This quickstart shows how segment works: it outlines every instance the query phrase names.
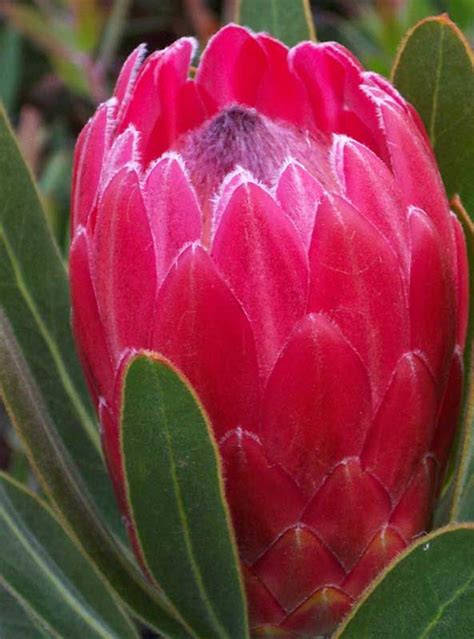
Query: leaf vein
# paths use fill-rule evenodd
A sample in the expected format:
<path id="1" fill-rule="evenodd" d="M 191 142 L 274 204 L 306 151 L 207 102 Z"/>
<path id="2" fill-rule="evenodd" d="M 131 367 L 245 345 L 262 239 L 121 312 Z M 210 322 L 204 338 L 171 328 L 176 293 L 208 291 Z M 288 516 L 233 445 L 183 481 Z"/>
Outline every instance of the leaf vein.
<path id="1" fill-rule="evenodd" d="M 434 618 L 432 619 L 423 632 L 419 637 L 419 639 L 426 639 L 431 631 L 441 621 L 443 616 L 445 612 L 456 600 L 459 597 L 474 583 L 474 573 L 460 589 L 456 590 L 451 597 L 440 606 L 438 611 Z"/>
<path id="2" fill-rule="evenodd" d="M 441 25 L 440 29 L 438 58 L 437 63 L 433 96 L 429 130 L 430 132 L 430 137 L 433 148 L 435 148 L 436 142 L 436 135 L 435 128 L 437 116 L 438 105 L 440 85 L 442 65 L 443 63 L 444 35 L 444 29 Z"/>
<path id="3" fill-rule="evenodd" d="M 220 636 L 226 639 L 231 639 L 217 617 L 212 604 L 209 599 L 202 577 L 201 571 L 195 559 L 193 545 L 189 529 L 188 519 L 183 502 L 180 485 L 176 471 L 176 464 L 172 440 L 170 433 L 168 418 L 162 402 L 159 406 L 165 428 L 164 433 L 166 439 L 170 460 L 170 469 L 175 492 L 179 515 L 182 522 L 183 535 L 191 566 L 196 582 L 197 586 L 212 622 L 218 631 Z M 159 376 L 157 376 L 159 385 Z"/>
<path id="4" fill-rule="evenodd" d="M 3 519 L 6 525 L 33 561 L 45 575 L 63 600 L 92 628 L 97 632 L 97 634 L 105 639 L 113 639 L 113 635 L 108 632 L 100 622 L 92 615 L 87 610 L 81 603 L 81 602 L 70 593 L 67 586 L 58 578 L 50 568 L 45 560 L 40 557 L 38 553 L 34 552 L 33 545 L 17 524 L 9 515 L 4 506 L 0 506 L 0 515 Z M 34 540 L 34 545 L 38 545 L 36 540 Z"/>

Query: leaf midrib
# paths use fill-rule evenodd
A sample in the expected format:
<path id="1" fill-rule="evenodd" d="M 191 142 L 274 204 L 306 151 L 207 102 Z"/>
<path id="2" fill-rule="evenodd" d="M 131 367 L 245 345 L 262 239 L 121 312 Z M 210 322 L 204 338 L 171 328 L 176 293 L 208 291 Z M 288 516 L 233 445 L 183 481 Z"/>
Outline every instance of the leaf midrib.
<path id="1" fill-rule="evenodd" d="M 26 614 L 30 616 L 31 622 L 40 626 L 39 630 L 42 631 L 47 632 L 52 636 L 47 639 L 62 639 L 58 633 L 50 625 L 31 605 L 23 596 L 19 593 L 0 575 L 0 586 L 4 588 L 17 602 L 19 604 Z"/>
<path id="2" fill-rule="evenodd" d="M 74 597 L 69 591 L 68 587 L 58 578 L 43 559 L 33 549 L 33 544 L 26 537 L 20 528 L 10 516 L 4 506 L 0 504 L 0 515 L 14 536 L 32 559 L 32 560 L 46 576 L 55 589 L 59 594 L 59 599 L 63 599 L 74 612 L 80 617 L 101 637 L 105 639 L 115 639 L 113 634 L 106 630 L 103 625 L 93 616 L 89 612 L 82 604 L 79 600 Z M 38 542 L 34 539 L 35 544 Z"/>
<path id="3" fill-rule="evenodd" d="M 470 578 L 466 581 L 462 587 L 455 591 L 451 597 L 442 604 L 440 606 L 435 616 L 428 624 L 423 632 L 419 637 L 419 639 L 426 639 L 429 637 L 429 633 L 442 621 L 445 611 L 461 596 L 466 592 L 466 591 L 474 582 L 474 574 L 472 574 Z"/>
<path id="4" fill-rule="evenodd" d="M 433 92 L 432 105 L 429 129 L 431 142 L 434 150 L 436 147 L 436 123 L 438 107 L 439 94 L 441 77 L 441 73 L 443 65 L 443 57 L 445 33 L 443 25 L 440 25 L 439 44 L 438 55 L 435 78 L 434 88 Z"/>
<path id="5" fill-rule="evenodd" d="M 159 402 L 158 408 L 161 415 L 170 461 L 170 469 L 178 507 L 179 516 L 182 523 L 182 528 L 184 540 L 192 570 L 199 591 L 203 602 L 207 609 L 210 618 L 213 624 L 220 636 L 226 639 L 232 639 L 227 632 L 218 619 L 203 582 L 201 571 L 195 559 L 193 545 L 189 529 L 188 520 L 184 506 L 181 491 L 180 483 L 177 477 L 175 460 L 172 439 L 170 434 L 169 423 L 165 408 L 163 402 Z M 154 375 L 156 376 L 157 384 L 160 394 L 163 395 L 161 386 L 159 373 L 154 369 Z"/>

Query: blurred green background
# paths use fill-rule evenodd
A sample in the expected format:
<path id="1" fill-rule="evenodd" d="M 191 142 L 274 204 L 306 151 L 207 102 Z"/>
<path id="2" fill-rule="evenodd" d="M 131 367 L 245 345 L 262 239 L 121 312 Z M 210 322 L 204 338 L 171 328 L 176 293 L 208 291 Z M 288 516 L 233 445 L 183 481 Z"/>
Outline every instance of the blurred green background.
<path id="1" fill-rule="evenodd" d="M 68 218 L 73 148 L 76 137 L 99 103 L 110 95 L 114 81 L 127 54 L 140 42 L 146 42 L 150 50 L 165 47 L 181 35 L 195 34 L 202 46 L 221 24 L 230 21 L 235 13 L 235 0 L 0 0 L 0 96 L 16 130 L 24 156 L 38 182 L 51 228 L 66 259 L 68 248 Z M 474 37 L 474 0 L 312 0 L 311 5 L 319 40 L 337 40 L 350 48 L 368 68 L 388 76 L 399 42 L 408 28 L 426 16 L 447 12 L 472 41 Z M 31 480 L 26 462 L 5 417 L 0 414 L 0 468 L 8 469 L 21 480 Z"/>

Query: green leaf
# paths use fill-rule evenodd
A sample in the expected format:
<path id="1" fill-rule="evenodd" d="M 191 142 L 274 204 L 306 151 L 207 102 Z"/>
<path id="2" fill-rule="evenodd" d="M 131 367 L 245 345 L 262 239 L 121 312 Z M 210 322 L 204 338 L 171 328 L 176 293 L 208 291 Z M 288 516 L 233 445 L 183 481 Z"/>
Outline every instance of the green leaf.
<path id="1" fill-rule="evenodd" d="M 444 15 L 425 19 L 417 24 L 407 35 L 401 46 L 393 71 L 393 80 L 400 92 L 415 106 L 425 125 L 435 152 L 449 198 L 459 193 L 469 213 L 474 216 L 474 181 L 472 177 L 474 170 L 474 91 L 473 54 L 469 44 L 457 27 Z"/>
<path id="2" fill-rule="evenodd" d="M 456 527 L 441 529 L 422 538 L 394 561 L 363 597 L 333 639 L 362 639 L 366 638 L 401 639 L 463 639 L 471 638 L 474 622 L 474 525 L 464 524 Z"/>
<path id="3" fill-rule="evenodd" d="M 65 531 L 52 511 L 33 494 L 3 474 L 0 475 L 0 578 L 9 590 L 52 636 L 73 639 L 138 639 L 137 632 L 123 612 L 106 584 Z"/>
<path id="4" fill-rule="evenodd" d="M 242 639 L 248 636 L 245 605 L 236 549 L 224 495 L 218 454 L 209 423 L 193 390 L 171 364 L 156 355 L 138 354 L 128 366 L 124 386 L 121 434 L 126 482 L 132 521 L 147 569 L 198 636 L 204 639 Z"/>
<path id="5" fill-rule="evenodd" d="M 264 31 L 269 33 L 291 47 L 304 40 L 316 40 L 316 35 L 309 0 L 237 0 L 236 17 L 236 22 L 257 32 Z"/>
<path id="6" fill-rule="evenodd" d="M 172 639 L 188 639 L 192 636 L 178 619 L 177 615 L 164 597 L 147 583 L 129 558 L 125 549 L 121 547 L 102 524 L 65 447 L 57 435 L 38 389 L 30 374 L 24 356 L 16 343 L 7 319 L 0 310 L 0 370 L 2 374 L 2 391 L 15 405 L 15 427 L 38 479 L 61 517 L 63 525 L 78 542 L 99 569 L 122 600 L 134 614 L 165 637 Z"/>
<path id="7" fill-rule="evenodd" d="M 51 635 L 48 635 L 46 632 L 26 609 L 19 602 L 10 592 L 0 585 L 0 637 L 3 639 L 50 639 Z"/>
<path id="8" fill-rule="evenodd" d="M 96 504 L 116 533 L 122 535 L 122 528 L 111 485 L 102 457 L 97 426 L 76 354 L 70 327 L 70 303 L 66 270 L 45 218 L 34 184 L 22 158 L 4 112 L 0 109 L 0 305 L 8 319 L 20 347 L 62 441 L 69 452 Z M 18 409 L 13 396 L 3 397 L 14 420 Z M 0 384 L 3 388 L 6 371 L 0 370 Z"/>

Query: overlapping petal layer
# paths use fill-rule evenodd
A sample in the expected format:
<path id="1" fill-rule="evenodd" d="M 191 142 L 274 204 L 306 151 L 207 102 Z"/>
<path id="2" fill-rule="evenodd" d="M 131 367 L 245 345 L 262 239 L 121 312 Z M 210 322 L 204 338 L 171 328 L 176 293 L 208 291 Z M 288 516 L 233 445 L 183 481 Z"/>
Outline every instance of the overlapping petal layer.
<path id="1" fill-rule="evenodd" d="M 130 353 L 143 348 L 159 351 L 185 373 L 209 413 L 221 451 L 227 497 L 232 515 L 246 584 L 252 635 L 297 638 L 329 633 L 374 576 L 417 535 L 428 529 L 454 432 L 462 389 L 462 354 L 466 333 L 468 283 L 465 247 L 461 229 L 451 215 L 434 158 L 418 116 L 388 82 L 364 69 L 348 51 L 334 43 L 303 43 L 291 50 L 272 38 L 230 24 L 211 39 L 193 78 L 189 71 L 195 43 L 186 38 L 144 60 L 144 47 L 139 47 L 125 63 L 112 99 L 100 107 L 81 135 L 76 148 L 73 195 L 71 274 L 74 329 L 88 382 L 102 422 L 106 457 L 122 510 L 126 513 L 118 434 L 122 374 Z"/>

